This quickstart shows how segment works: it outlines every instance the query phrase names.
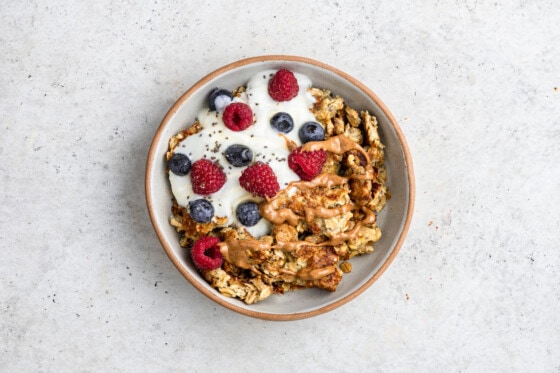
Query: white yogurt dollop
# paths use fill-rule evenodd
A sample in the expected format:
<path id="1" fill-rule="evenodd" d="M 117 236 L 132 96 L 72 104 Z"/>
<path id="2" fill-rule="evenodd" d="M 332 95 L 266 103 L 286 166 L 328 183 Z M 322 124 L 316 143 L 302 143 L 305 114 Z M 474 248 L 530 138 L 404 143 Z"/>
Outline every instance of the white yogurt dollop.
<path id="1" fill-rule="evenodd" d="M 239 97 L 234 97 L 233 102 L 243 102 L 249 105 L 255 117 L 255 122 L 247 129 L 237 132 L 226 127 L 222 119 L 222 111 L 214 112 L 206 108 L 197 115 L 202 128 L 200 132 L 185 139 L 176 147 L 175 152 L 187 155 L 193 163 L 202 158 L 206 158 L 218 163 L 226 175 L 227 181 L 219 191 L 208 196 L 199 195 L 193 192 L 190 175 L 178 176 L 170 172 L 169 177 L 172 191 L 179 205 L 188 208 L 189 202 L 203 197 L 212 203 L 215 217 L 228 217 L 225 226 L 232 224 L 243 225 L 238 221 L 235 211 L 240 203 L 250 200 L 258 203 L 263 199 L 244 190 L 239 183 L 239 178 L 245 167 L 234 167 L 225 159 L 224 152 L 229 145 L 238 144 L 248 146 L 253 152 L 254 162 L 259 161 L 269 164 L 276 175 L 281 189 L 286 188 L 290 182 L 299 180 L 298 176 L 289 168 L 287 160 L 289 153 L 286 142 L 278 130 L 271 126 L 270 120 L 277 112 L 287 112 L 294 120 L 294 128 L 288 133 L 282 134 L 301 146 L 298 132 L 301 126 L 308 121 L 317 121 L 310 109 L 316 101 L 308 91 L 312 84 L 309 78 L 304 75 L 295 73 L 299 88 L 298 95 L 289 101 L 277 102 L 268 95 L 268 81 L 277 70 L 267 70 L 255 75 L 249 80 L 245 92 Z M 245 228 L 257 238 L 270 232 L 271 224 L 263 218 L 254 226 Z"/>

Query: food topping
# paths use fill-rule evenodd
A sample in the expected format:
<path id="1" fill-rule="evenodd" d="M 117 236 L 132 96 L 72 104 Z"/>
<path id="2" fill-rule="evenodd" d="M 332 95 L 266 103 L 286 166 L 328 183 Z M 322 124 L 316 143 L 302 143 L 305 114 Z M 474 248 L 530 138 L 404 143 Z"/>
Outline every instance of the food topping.
<path id="1" fill-rule="evenodd" d="M 325 136 L 325 132 L 323 128 L 319 123 L 315 122 L 306 122 L 300 129 L 298 134 L 300 139 L 302 143 L 306 143 L 312 141 L 320 141 L 324 140 Z"/>
<path id="2" fill-rule="evenodd" d="M 258 223 L 261 218 L 261 216 L 259 212 L 259 208 L 257 203 L 253 201 L 249 201 L 241 203 L 237 206 L 236 213 L 237 217 L 241 223 L 245 226 L 253 226 Z"/>
<path id="3" fill-rule="evenodd" d="M 327 152 L 324 150 L 319 150 L 307 152 L 302 152 L 301 147 L 294 150 L 288 157 L 288 166 L 303 180 L 310 181 L 320 173 L 327 158 Z"/>
<path id="4" fill-rule="evenodd" d="M 249 165 L 253 160 L 253 153 L 251 149 L 247 146 L 240 144 L 233 144 L 226 148 L 224 155 L 228 162 L 232 165 L 236 167 L 241 167 Z"/>
<path id="5" fill-rule="evenodd" d="M 189 214 L 191 218 L 195 221 L 199 223 L 207 223 L 211 221 L 214 214 L 214 209 L 212 205 L 208 200 L 204 199 L 197 199 L 189 202 Z"/>
<path id="6" fill-rule="evenodd" d="M 208 102 L 210 110 L 215 111 L 221 111 L 232 102 L 233 96 L 231 92 L 225 89 L 214 88 L 210 93 L 208 97 Z"/>
<path id="7" fill-rule="evenodd" d="M 253 123 L 253 114 L 251 108 L 247 104 L 236 102 L 226 106 L 223 115 L 223 121 L 226 127 L 233 131 L 242 131 L 250 127 Z"/>
<path id="8" fill-rule="evenodd" d="M 268 91 L 271 97 L 276 101 L 288 101 L 294 98 L 298 94 L 299 88 L 298 82 L 296 78 L 292 72 L 286 69 L 282 69 L 277 71 L 274 75 L 269 81 L 268 87 Z"/>
<path id="9" fill-rule="evenodd" d="M 239 179 L 240 185 L 246 190 L 254 195 L 266 198 L 273 198 L 280 189 L 276 176 L 270 166 L 259 161 L 244 170 Z"/>
<path id="10" fill-rule="evenodd" d="M 191 256 L 196 267 L 201 270 L 212 270 L 221 267 L 223 262 L 223 258 L 218 245 L 220 242 L 219 238 L 211 236 L 204 236 L 195 242 L 191 250 Z"/>
<path id="11" fill-rule="evenodd" d="M 169 159 L 168 163 L 168 167 L 170 171 L 179 176 L 183 176 L 188 174 L 191 168 L 191 162 L 188 156 L 184 154 L 176 153 Z"/>
<path id="12" fill-rule="evenodd" d="M 270 121 L 271 126 L 280 132 L 284 133 L 288 133 L 289 132 L 293 129 L 294 125 L 294 123 L 292 118 L 289 113 L 282 112 L 278 112 L 280 113 L 277 113 L 273 116 L 272 117 Z"/>
<path id="13" fill-rule="evenodd" d="M 198 194 L 203 195 L 209 195 L 218 191 L 224 184 L 226 180 L 226 176 L 217 164 L 207 159 L 200 159 L 193 164 L 191 170 L 191 179 L 193 191 Z"/>

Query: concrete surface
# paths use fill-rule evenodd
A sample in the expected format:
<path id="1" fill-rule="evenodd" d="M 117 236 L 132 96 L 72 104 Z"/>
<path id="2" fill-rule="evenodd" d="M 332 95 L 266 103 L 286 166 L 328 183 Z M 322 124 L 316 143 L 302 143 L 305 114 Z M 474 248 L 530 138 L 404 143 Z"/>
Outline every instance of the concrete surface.
<path id="1" fill-rule="evenodd" d="M 560 3 L 553 1 L 394 1 L 254 2 L 70 1 L 3 1 L 0 5 L 0 248 L 0 372 L 188 371 L 193 372 L 317 371 L 350 372 L 560 372 L 560 63 Z M 409 235 L 398 257 L 381 279 L 354 301 L 334 311 L 312 319 L 277 323 L 248 318 L 217 306 L 194 289 L 170 263 L 153 232 L 145 205 L 143 183 L 146 156 L 152 135 L 170 105 L 198 79 L 213 70 L 237 59 L 264 54 L 293 54 L 321 60 L 360 79 L 383 99 L 402 126 L 414 159 L 417 187 L 416 211 Z"/>

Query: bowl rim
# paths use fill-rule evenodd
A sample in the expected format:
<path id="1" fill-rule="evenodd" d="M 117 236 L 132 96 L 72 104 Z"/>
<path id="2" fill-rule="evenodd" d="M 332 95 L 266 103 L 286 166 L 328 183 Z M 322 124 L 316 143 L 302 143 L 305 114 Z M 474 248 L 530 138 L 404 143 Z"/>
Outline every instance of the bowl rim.
<path id="1" fill-rule="evenodd" d="M 290 55 L 263 55 L 241 59 L 223 66 L 209 73 L 194 84 L 180 96 L 167 112 L 157 129 L 150 145 L 146 162 L 145 179 L 145 194 L 148 211 L 152 225 L 161 244 L 168 257 L 183 276 L 200 292 L 215 302 L 228 309 L 250 317 L 273 321 L 287 321 L 303 319 L 319 315 L 333 310 L 349 302 L 361 294 L 368 288 L 385 272 L 397 255 L 404 242 L 412 219 L 415 200 L 415 180 L 412 159 L 409 148 L 398 122 L 380 98 L 370 89 L 355 78 L 340 70 L 322 62 L 306 57 Z M 327 70 L 345 79 L 355 86 L 372 99 L 385 115 L 394 129 L 402 148 L 405 161 L 408 181 L 408 198 L 407 213 L 399 236 L 391 252 L 376 273 L 356 290 L 344 297 L 324 306 L 308 311 L 284 314 L 276 314 L 249 310 L 224 301 L 216 291 L 212 291 L 203 286 L 195 277 L 184 268 L 170 246 L 166 242 L 163 232 L 159 227 L 155 219 L 154 204 L 151 181 L 155 163 L 154 160 L 157 146 L 160 142 L 162 134 L 167 124 L 187 99 L 203 85 L 220 75 L 237 68 L 255 63 L 275 61 L 293 62 L 311 65 Z"/>

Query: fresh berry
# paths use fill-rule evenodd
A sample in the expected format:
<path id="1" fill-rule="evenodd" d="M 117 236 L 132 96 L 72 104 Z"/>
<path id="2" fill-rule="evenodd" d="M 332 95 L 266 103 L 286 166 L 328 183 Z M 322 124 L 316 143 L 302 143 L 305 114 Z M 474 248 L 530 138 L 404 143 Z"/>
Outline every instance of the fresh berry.
<path id="1" fill-rule="evenodd" d="M 325 134 L 324 128 L 320 124 L 316 122 L 307 122 L 300 128 L 299 133 L 299 137 L 302 143 L 306 143 L 312 141 L 320 141 L 324 140 Z"/>
<path id="2" fill-rule="evenodd" d="M 218 245 L 220 242 L 219 238 L 211 236 L 204 236 L 195 242 L 191 250 L 191 256 L 196 267 L 200 270 L 212 270 L 221 267 L 223 262 L 223 258 Z"/>
<path id="3" fill-rule="evenodd" d="M 209 107 L 211 111 L 222 111 L 225 107 L 231 103 L 233 96 L 231 92 L 225 89 L 214 88 L 210 93 L 208 97 L 208 101 Z"/>
<path id="4" fill-rule="evenodd" d="M 174 153 L 168 162 L 168 166 L 170 171 L 179 176 L 184 176 L 190 171 L 191 167 L 191 162 L 188 156 L 184 154 L 178 153 Z"/>
<path id="5" fill-rule="evenodd" d="M 238 219 L 243 225 L 248 227 L 256 225 L 262 217 L 260 216 L 258 204 L 252 201 L 248 201 L 242 203 L 237 206 L 236 210 L 236 214 Z"/>
<path id="6" fill-rule="evenodd" d="M 254 195 L 271 198 L 274 197 L 280 188 L 275 174 L 270 166 L 259 161 L 250 166 L 243 171 L 239 179 L 240 185 L 246 190 Z"/>
<path id="7" fill-rule="evenodd" d="M 296 97 L 299 91 L 299 86 L 296 78 L 292 72 L 285 69 L 281 69 L 276 72 L 273 77 L 269 80 L 268 89 L 269 95 L 276 101 L 288 101 Z"/>
<path id="8" fill-rule="evenodd" d="M 191 178 L 192 188 L 195 193 L 202 195 L 208 195 L 216 192 L 226 183 L 226 176 L 217 164 L 207 159 L 201 159 L 193 163 L 191 170 Z"/>
<path id="9" fill-rule="evenodd" d="M 236 167 L 247 166 L 253 159 L 253 153 L 250 148 L 244 145 L 239 144 L 230 145 L 225 151 L 224 155 L 229 163 Z"/>
<path id="10" fill-rule="evenodd" d="M 209 200 L 203 199 L 197 199 L 189 202 L 189 213 L 192 219 L 197 222 L 202 223 L 206 223 L 211 221 L 214 214 L 214 208 Z"/>
<path id="11" fill-rule="evenodd" d="M 324 150 L 319 150 L 307 152 L 302 152 L 300 147 L 291 152 L 288 158 L 288 166 L 303 180 L 310 181 L 321 172 L 323 164 L 324 164 L 327 158 L 327 152 Z"/>
<path id="12" fill-rule="evenodd" d="M 288 133 L 293 129 L 294 125 L 293 119 L 292 118 L 288 113 L 282 112 L 278 112 L 271 118 L 270 123 L 272 127 L 273 127 L 280 132 L 287 133 Z"/>
<path id="13" fill-rule="evenodd" d="M 224 123 L 230 130 L 235 131 L 240 131 L 244 130 L 249 127 L 253 124 L 253 114 L 251 108 L 247 104 L 239 102 L 235 102 L 228 105 L 225 109 L 223 115 L 223 119 Z"/>

